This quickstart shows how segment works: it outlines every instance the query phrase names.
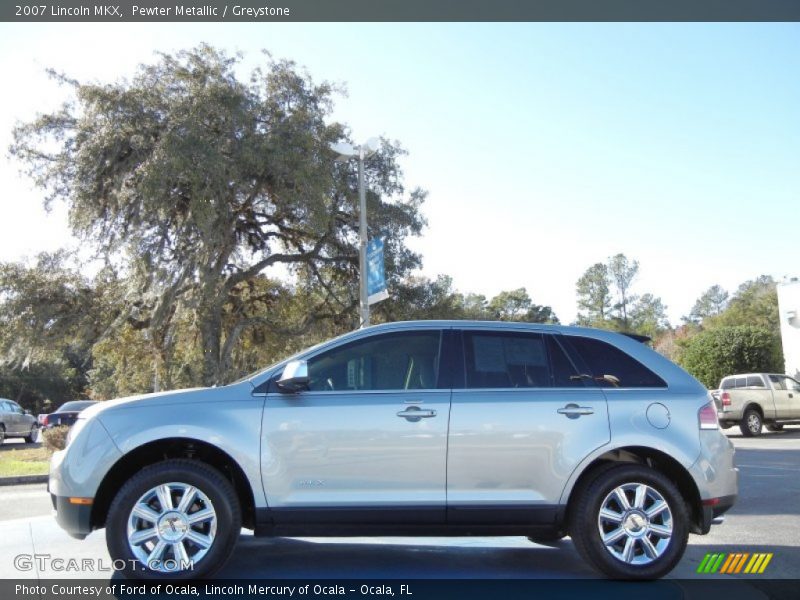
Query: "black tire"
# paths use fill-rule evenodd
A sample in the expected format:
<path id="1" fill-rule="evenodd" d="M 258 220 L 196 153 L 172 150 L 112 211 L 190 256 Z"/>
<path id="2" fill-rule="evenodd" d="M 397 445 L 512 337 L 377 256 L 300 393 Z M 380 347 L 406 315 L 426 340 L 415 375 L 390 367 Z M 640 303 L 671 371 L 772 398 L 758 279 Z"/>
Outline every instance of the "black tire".
<path id="1" fill-rule="evenodd" d="M 648 467 L 636 464 L 624 464 L 597 473 L 593 479 L 576 491 L 579 495 L 571 506 L 570 517 L 570 534 L 580 555 L 592 567 L 611 578 L 640 580 L 657 579 L 669 573 L 683 556 L 688 541 L 689 517 L 685 501 L 672 481 L 659 472 Z M 649 532 L 650 519 L 646 520 L 648 531 L 640 539 L 656 540 L 656 544 L 664 543 L 657 557 L 644 564 L 633 564 L 616 557 L 605 545 L 601 537 L 599 516 L 601 507 L 617 487 L 628 485 L 633 486 L 643 484 L 661 496 L 669 509 L 652 518 L 654 525 L 666 525 L 668 515 L 672 529 L 670 538 L 656 536 Z M 644 553 L 643 541 L 633 541 L 634 554 L 640 559 Z M 646 511 L 648 505 L 643 505 Z"/>
<path id="2" fill-rule="evenodd" d="M 530 542 L 542 545 L 551 545 L 563 539 L 567 534 L 559 530 L 557 531 L 542 533 L 538 533 L 531 536 L 527 536 Z"/>
<path id="3" fill-rule="evenodd" d="M 754 437 L 759 436 L 762 432 L 763 420 L 759 411 L 749 407 L 745 412 L 739 425 L 741 433 L 745 437 Z"/>
<path id="4" fill-rule="evenodd" d="M 771 432 L 778 432 L 783 431 L 785 425 L 781 424 L 769 424 L 767 425 L 766 426 L 767 430 Z"/>
<path id="5" fill-rule="evenodd" d="M 24 438 L 25 444 L 30 444 L 37 443 L 38 441 L 39 432 L 38 428 L 34 425 L 31 429 L 29 435 Z"/>
<path id="6" fill-rule="evenodd" d="M 111 504 L 106 521 L 106 542 L 111 559 L 127 566 L 120 573 L 126 577 L 171 580 L 182 580 L 209 577 L 222 568 L 229 558 L 240 535 L 241 525 L 241 512 L 239 500 L 231 483 L 217 470 L 202 462 L 185 459 L 171 459 L 146 467 L 131 477 L 120 489 Z M 205 555 L 190 569 L 168 572 L 159 571 L 149 568 L 137 558 L 128 542 L 127 531 L 129 518 L 134 506 L 143 495 L 159 485 L 173 482 L 193 486 L 208 498 L 216 515 L 216 534 Z"/>
<path id="7" fill-rule="evenodd" d="M 0 445 L 3 445 L 5 441 L 6 437 L 6 430 L 4 425 L 0 423 Z"/>

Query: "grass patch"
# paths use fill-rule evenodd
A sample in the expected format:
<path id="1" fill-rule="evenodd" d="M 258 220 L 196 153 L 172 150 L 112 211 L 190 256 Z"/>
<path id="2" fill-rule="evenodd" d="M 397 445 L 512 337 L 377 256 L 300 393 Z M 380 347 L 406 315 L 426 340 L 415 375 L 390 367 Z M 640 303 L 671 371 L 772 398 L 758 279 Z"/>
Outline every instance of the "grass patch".
<path id="1" fill-rule="evenodd" d="M 0 453 L 0 477 L 10 477 L 28 475 L 38 475 L 47 474 L 49 470 L 50 451 L 43 447 L 35 448 L 27 448 L 13 449 L 6 447 Z"/>

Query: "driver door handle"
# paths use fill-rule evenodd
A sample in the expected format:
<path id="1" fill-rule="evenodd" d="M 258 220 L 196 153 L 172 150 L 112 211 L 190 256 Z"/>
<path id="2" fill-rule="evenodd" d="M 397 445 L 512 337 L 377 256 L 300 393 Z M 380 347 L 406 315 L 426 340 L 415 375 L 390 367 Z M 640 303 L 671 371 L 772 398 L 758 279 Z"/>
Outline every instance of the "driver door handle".
<path id="1" fill-rule="evenodd" d="M 573 403 L 570 403 L 564 407 L 557 409 L 558 413 L 566 416 L 569 418 L 574 419 L 584 415 L 589 415 L 594 414 L 594 410 L 590 407 L 583 407 Z"/>

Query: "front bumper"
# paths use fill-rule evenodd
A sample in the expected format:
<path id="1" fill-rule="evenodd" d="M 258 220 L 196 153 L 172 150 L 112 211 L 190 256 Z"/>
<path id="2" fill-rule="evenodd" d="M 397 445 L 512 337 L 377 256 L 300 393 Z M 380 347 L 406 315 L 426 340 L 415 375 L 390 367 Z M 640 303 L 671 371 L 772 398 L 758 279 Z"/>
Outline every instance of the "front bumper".
<path id="1" fill-rule="evenodd" d="M 51 500 L 56 513 L 56 520 L 60 527 L 66 531 L 71 536 L 78 539 L 83 539 L 92 531 L 91 520 L 92 504 L 77 504 L 70 502 L 70 498 L 51 494 Z"/>

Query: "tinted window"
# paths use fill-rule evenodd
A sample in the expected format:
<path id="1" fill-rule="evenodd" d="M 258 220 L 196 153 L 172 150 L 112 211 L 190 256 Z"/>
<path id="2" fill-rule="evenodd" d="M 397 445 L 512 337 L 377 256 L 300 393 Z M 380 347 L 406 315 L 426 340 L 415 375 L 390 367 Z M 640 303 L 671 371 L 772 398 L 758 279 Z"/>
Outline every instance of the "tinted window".
<path id="1" fill-rule="evenodd" d="M 721 389 L 731 389 L 735 388 L 735 380 L 733 379 L 724 379 L 721 385 Z"/>
<path id="2" fill-rule="evenodd" d="M 737 377 L 735 380 L 735 387 L 738 388 L 742 388 L 746 387 L 746 377 Z"/>
<path id="3" fill-rule="evenodd" d="M 587 382 L 585 378 L 578 375 L 580 374 L 554 336 L 549 335 L 544 337 L 547 341 L 548 353 L 552 371 L 553 383 L 554 387 L 585 387 Z"/>
<path id="4" fill-rule="evenodd" d="M 501 332 L 464 332 L 464 343 L 467 381 L 467 388 L 515 388 L 564 387 L 583 387 L 584 383 L 577 375 L 577 371 L 552 336 L 535 333 Z"/>
<path id="5" fill-rule="evenodd" d="M 356 341 L 323 353 L 309 360 L 308 365 L 311 391 L 435 389 L 437 385 L 440 331 L 423 331 L 385 334 Z"/>
<path id="6" fill-rule="evenodd" d="M 762 388 L 765 387 L 764 383 L 761 377 L 756 375 L 747 376 L 746 383 L 746 387 L 758 387 Z"/>
<path id="7" fill-rule="evenodd" d="M 604 387 L 666 387 L 664 380 L 626 353 L 610 344 L 596 339 L 574 336 L 569 336 L 569 340 L 589 368 L 594 379 L 600 385 Z"/>

